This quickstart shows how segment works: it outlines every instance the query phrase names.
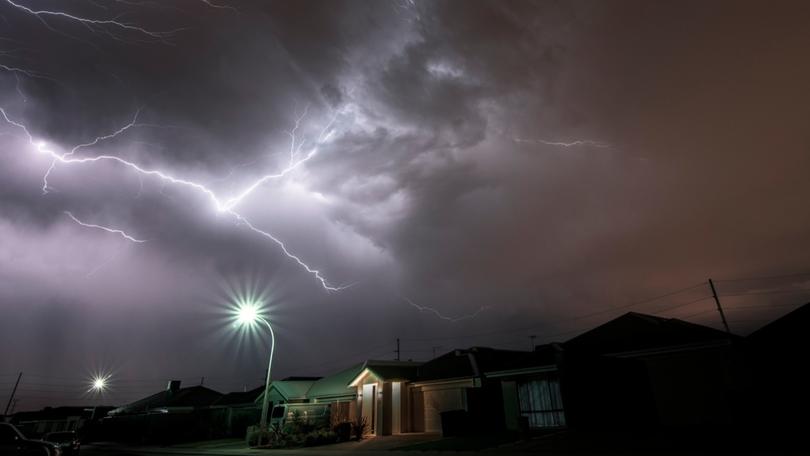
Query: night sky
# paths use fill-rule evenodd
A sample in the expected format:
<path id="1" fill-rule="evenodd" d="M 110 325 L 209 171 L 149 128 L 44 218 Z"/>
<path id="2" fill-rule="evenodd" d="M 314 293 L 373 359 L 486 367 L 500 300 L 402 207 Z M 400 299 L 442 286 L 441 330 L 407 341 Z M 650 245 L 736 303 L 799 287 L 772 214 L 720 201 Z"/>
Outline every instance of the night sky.
<path id="1" fill-rule="evenodd" d="M 706 280 L 715 277 L 733 332 L 745 334 L 810 299 L 810 22 L 808 2 L 490 1 L 300 1 L 0 0 L 0 279 L 0 400 L 6 401 L 17 372 L 24 371 L 17 411 L 50 405 L 127 402 L 162 389 L 171 377 L 229 392 L 261 383 L 269 344 L 263 334 L 246 335 L 234 328 L 227 310 L 239 296 L 263 298 L 278 339 L 273 377 L 327 374 L 366 358 L 393 359 L 396 337 L 402 338 L 402 358 L 424 360 L 452 349 L 480 345 L 526 350 L 535 343 L 564 340 L 631 309 L 721 327 Z M 85 394 L 87 379 L 94 373 L 111 374 L 111 389 L 103 399 Z"/>

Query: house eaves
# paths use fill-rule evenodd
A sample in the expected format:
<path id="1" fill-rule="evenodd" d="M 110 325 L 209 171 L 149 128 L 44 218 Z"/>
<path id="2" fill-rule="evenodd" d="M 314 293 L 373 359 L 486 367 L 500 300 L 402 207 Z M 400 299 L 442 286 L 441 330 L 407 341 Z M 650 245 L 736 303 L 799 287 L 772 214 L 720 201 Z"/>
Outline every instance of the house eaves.
<path id="1" fill-rule="evenodd" d="M 417 381 L 410 384 L 417 387 L 422 386 L 433 385 L 437 385 L 450 383 L 454 383 L 462 381 L 474 381 L 478 378 L 472 375 L 468 376 L 459 377 L 429 380 Z"/>
<path id="2" fill-rule="evenodd" d="M 545 366 L 540 366 L 516 369 L 505 370 L 489 372 L 485 372 L 484 375 L 487 378 L 497 378 L 518 375 L 527 375 L 539 373 L 544 373 L 557 371 L 558 367 L 555 365 L 549 365 Z"/>
<path id="3" fill-rule="evenodd" d="M 641 356 L 667 354 L 681 352 L 685 352 L 709 348 L 716 348 L 730 346 L 733 344 L 731 340 L 727 339 L 722 340 L 673 346 L 647 349 L 603 354 L 602 356 L 621 358 L 631 358 Z"/>

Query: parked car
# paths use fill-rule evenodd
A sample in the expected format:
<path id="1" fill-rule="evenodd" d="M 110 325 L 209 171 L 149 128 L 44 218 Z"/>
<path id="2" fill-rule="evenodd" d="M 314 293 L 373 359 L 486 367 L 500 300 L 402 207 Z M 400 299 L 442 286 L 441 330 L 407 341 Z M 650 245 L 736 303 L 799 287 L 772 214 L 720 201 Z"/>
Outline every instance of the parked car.
<path id="1" fill-rule="evenodd" d="M 61 432 L 52 432 L 45 435 L 43 440 L 56 444 L 59 446 L 64 456 L 79 454 L 80 448 L 80 441 L 78 435 L 73 431 L 63 431 Z"/>
<path id="2" fill-rule="evenodd" d="M 0 423 L 0 455 L 7 456 L 62 456 L 61 449 L 56 445 L 52 443 L 40 440 L 27 439 L 15 426 L 9 423 Z"/>

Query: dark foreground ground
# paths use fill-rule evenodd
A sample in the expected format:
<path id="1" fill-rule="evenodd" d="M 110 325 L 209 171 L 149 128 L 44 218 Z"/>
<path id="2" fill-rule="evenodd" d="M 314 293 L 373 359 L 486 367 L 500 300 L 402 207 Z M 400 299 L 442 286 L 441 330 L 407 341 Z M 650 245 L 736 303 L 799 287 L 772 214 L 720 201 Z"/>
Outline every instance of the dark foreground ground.
<path id="1" fill-rule="evenodd" d="M 451 455 L 456 456 L 490 454 L 527 455 L 576 455 L 580 456 L 601 455 L 714 455 L 718 454 L 775 455 L 810 455 L 810 436 L 793 433 L 789 437 L 750 429 L 745 431 L 704 434 L 670 432 L 665 434 L 601 433 L 551 432 L 529 436 L 516 440 L 514 435 L 493 434 L 466 437 L 444 438 L 434 434 L 411 434 L 399 436 L 370 438 L 363 441 L 296 449 L 247 449 L 242 440 L 231 439 L 191 443 L 160 447 L 153 446 L 129 447 L 105 443 L 85 445 L 82 450 L 82 456 L 232 455 L 315 456 L 321 455 L 338 456 L 357 454 L 364 456 L 410 456 Z"/>

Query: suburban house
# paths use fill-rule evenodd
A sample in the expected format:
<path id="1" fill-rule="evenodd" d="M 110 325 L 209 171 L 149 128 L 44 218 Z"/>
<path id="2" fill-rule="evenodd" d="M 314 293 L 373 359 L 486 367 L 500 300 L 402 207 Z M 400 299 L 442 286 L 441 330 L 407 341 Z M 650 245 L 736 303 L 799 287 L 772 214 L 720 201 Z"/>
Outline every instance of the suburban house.
<path id="1" fill-rule="evenodd" d="M 488 371 L 498 371 L 506 368 L 526 356 L 527 352 L 494 349 L 483 347 L 474 347 L 464 350 L 454 350 L 425 363 L 418 368 L 409 389 L 411 416 L 409 431 L 416 432 L 443 432 L 441 413 L 462 409 L 470 413 L 466 420 L 481 425 L 491 425 L 502 421 L 500 383 L 490 381 L 485 374 Z"/>
<path id="2" fill-rule="evenodd" d="M 408 391 L 403 385 L 415 377 L 415 368 L 421 364 L 412 362 L 368 360 L 322 378 L 310 378 L 292 377 L 282 380 L 271 382 L 269 399 L 272 405 L 291 403 L 324 403 L 331 404 L 332 422 L 351 421 L 365 419 L 367 426 L 367 432 L 377 435 L 405 432 L 408 420 L 407 395 Z M 262 394 L 256 400 L 256 404 L 261 404 Z"/>
<path id="3" fill-rule="evenodd" d="M 10 422 L 14 424 L 28 436 L 39 437 L 51 432 L 74 431 L 84 434 L 113 407 L 103 406 L 91 406 L 87 407 L 47 407 L 38 411 L 18 412 L 11 416 Z"/>
<path id="4" fill-rule="evenodd" d="M 215 434 L 212 424 L 212 405 L 224 395 L 201 385 L 183 388 L 180 381 L 170 381 L 166 390 L 154 394 L 142 399 L 110 411 L 103 421 L 106 433 L 113 439 L 134 442 L 154 442 L 165 443 L 176 441 L 210 438 Z"/>
<path id="5" fill-rule="evenodd" d="M 349 386 L 350 382 L 361 372 L 364 364 L 360 363 L 349 367 L 331 375 L 322 378 L 313 383 L 307 394 L 308 399 L 314 403 L 327 403 L 331 404 L 331 412 L 333 422 L 355 421 L 358 415 L 358 400 L 357 389 Z"/>
<path id="6" fill-rule="evenodd" d="M 349 386 L 350 381 L 363 369 L 363 364 L 357 364 L 325 377 L 289 377 L 282 380 L 272 381 L 270 387 L 270 406 L 289 403 L 323 403 L 332 404 L 331 415 L 333 422 L 354 421 L 357 417 L 357 389 Z M 261 407 L 263 393 L 256 398 L 256 406 Z"/>
<path id="7" fill-rule="evenodd" d="M 263 394 L 265 387 L 261 386 L 248 391 L 227 393 L 218 398 L 210 405 L 212 423 L 215 436 L 220 437 L 243 437 L 248 427 L 260 420 L 260 409 L 255 402 L 257 398 Z"/>
<path id="8" fill-rule="evenodd" d="M 731 423 L 735 418 L 735 405 L 745 393 L 746 386 L 744 358 L 740 349 L 741 338 L 716 329 L 680 320 L 630 312 L 584 333 L 562 344 L 560 367 L 561 390 L 569 425 L 592 428 L 618 427 L 722 425 Z"/>
<path id="9" fill-rule="evenodd" d="M 535 351 L 518 355 L 507 364 L 485 371 L 484 376 L 490 383 L 499 382 L 503 410 L 502 426 L 510 430 L 518 430 L 567 427 L 566 415 L 563 404 L 560 381 L 560 367 L 563 349 L 560 344 L 553 343 L 535 347 Z"/>
<path id="10" fill-rule="evenodd" d="M 271 382 L 269 398 L 271 404 L 275 405 L 289 403 L 303 403 L 310 402 L 307 394 L 312 386 L 320 377 L 305 378 L 303 377 L 289 377 L 281 380 Z M 259 394 L 255 399 L 257 405 L 261 405 L 264 396 L 263 392 L 264 388 L 262 388 Z"/>
<path id="11" fill-rule="evenodd" d="M 532 429 L 565 427 L 590 428 L 705 425 L 730 423 L 736 415 L 735 403 L 746 391 L 744 360 L 738 348 L 740 338 L 715 329 L 679 320 L 630 312 L 605 323 L 566 342 L 542 345 L 529 352 L 476 347 L 452 351 L 427 362 L 367 361 L 347 384 L 356 389 L 357 416 L 365 417 L 374 435 L 385 435 L 412 432 L 457 432 L 460 427 L 468 432 L 483 428 Z"/>

